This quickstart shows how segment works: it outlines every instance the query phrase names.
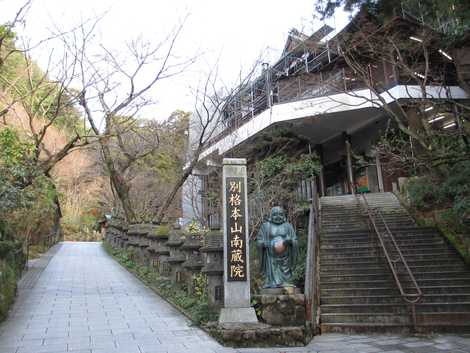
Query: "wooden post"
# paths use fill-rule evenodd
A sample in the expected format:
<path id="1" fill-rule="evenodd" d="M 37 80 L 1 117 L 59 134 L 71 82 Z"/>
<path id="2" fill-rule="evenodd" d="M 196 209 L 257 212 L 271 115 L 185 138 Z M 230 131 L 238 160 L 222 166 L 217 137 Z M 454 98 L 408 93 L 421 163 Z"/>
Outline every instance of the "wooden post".
<path id="1" fill-rule="evenodd" d="M 318 319 L 316 314 L 319 302 L 316 293 L 318 292 L 317 271 L 317 266 L 318 241 L 319 241 L 317 229 L 318 213 L 318 207 L 317 202 L 318 198 L 317 189 L 315 178 L 312 178 L 312 182 L 311 186 L 312 192 L 312 196 L 309 214 L 308 234 L 307 245 L 306 271 L 305 276 L 305 289 L 306 311 L 306 317 L 307 327 L 311 328 L 313 333 L 317 332 L 317 323 Z"/>
<path id="2" fill-rule="evenodd" d="M 320 163 L 319 180 L 320 184 L 320 196 L 325 196 L 326 194 L 325 188 L 324 171 L 324 160 L 323 147 L 322 145 L 318 145 L 316 146 L 318 155 L 319 155 Z"/>
<path id="3" fill-rule="evenodd" d="M 379 192 L 384 192 L 384 187 L 383 180 L 382 169 L 379 155 L 377 153 L 375 156 L 376 161 L 377 175 Z"/>
<path id="4" fill-rule="evenodd" d="M 349 137 L 345 132 L 343 135 L 344 137 L 346 150 L 347 166 L 347 175 L 349 183 L 349 187 L 351 192 L 351 194 L 355 194 L 354 185 L 354 178 L 352 164 L 352 160 L 351 145 Z"/>

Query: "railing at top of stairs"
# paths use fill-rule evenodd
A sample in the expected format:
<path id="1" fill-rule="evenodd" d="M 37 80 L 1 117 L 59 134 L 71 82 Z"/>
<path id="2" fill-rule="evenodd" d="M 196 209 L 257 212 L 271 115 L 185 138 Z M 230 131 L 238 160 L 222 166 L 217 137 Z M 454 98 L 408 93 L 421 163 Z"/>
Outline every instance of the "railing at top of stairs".
<path id="1" fill-rule="evenodd" d="M 369 228 L 376 234 L 383 252 L 396 284 L 404 301 L 409 304 L 411 312 L 411 317 L 413 326 L 415 329 L 417 324 L 416 309 L 416 304 L 423 298 L 423 293 L 406 261 L 398 244 L 383 215 L 379 208 L 372 208 L 370 207 L 364 194 L 360 193 L 363 203 L 361 203 L 357 193 L 353 193 L 359 208 L 363 208 L 368 218 Z M 406 292 L 401 282 L 397 268 L 401 263 L 414 288 L 415 292 L 413 293 Z M 384 228 L 384 232 L 380 230 L 377 224 L 377 221 L 381 222 Z"/>

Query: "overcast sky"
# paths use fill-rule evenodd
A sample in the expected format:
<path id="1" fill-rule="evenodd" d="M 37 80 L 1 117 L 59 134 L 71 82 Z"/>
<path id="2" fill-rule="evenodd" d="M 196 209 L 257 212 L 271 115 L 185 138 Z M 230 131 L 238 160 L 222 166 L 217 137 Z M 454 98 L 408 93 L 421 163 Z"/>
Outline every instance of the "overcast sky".
<path id="1" fill-rule="evenodd" d="M 165 0 L 35 0 L 28 14 L 25 28 L 20 29 L 20 33 L 36 41 L 47 36 L 51 28 L 55 26 L 66 29 L 81 21 L 106 12 L 104 19 L 100 22 L 98 30 L 100 41 L 107 47 L 118 49 L 127 41 L 138 36 L 157 41 L 170 31 L 177 22 L 189 14 L 181 36 L 177 43 L 177 54 L 191 56 L 204 51 L 204 56 L 183 75 L 161 82 L 152 92 L 153 98 L 159 102 L 145 113 L 146 117 L 161 119 L 166 117 L 176 109 L 192 110 L 193 100 L 188 87 L 196 85 L 202 74 L 215 59 L 220 57 L 220 76 L 228 83 L 233 81 L 242 69 L 248 69 L 261 54 L 272 62 L 278 58 L 287 38 L 288 31 L 294 27 L 309 35 L 323 24 L 313 18 L 314 0 L 296 0 L 288 2 L 281 2 L 266 0 L 242 0 L 232 1 L 210 0 Z M 0 0 L 0 20 L 4 22 L 12 19 L 23 2 L 22 0 Z M 348 17 L 341 13 L 329 21 L 330 26 L 342 27 Z M 35 59 L 44 67 L 49 55 L 44 48 L 42 53 L 35 53 Z"/>

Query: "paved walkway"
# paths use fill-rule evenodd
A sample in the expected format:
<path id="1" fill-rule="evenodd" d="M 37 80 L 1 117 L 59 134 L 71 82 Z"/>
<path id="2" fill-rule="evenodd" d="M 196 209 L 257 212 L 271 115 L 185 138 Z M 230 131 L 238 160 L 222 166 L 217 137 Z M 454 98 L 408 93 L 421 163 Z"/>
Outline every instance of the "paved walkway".
<path id="1" fill-rule="evenodd" d="M 0 326 L 0 353 L 59 353 L 64 352 L 87 353 L 165 353 L 192 352 L 196 353 L 249 352 L 311 352 L 332 353 L 339 352 L 376 353 L 380 352 L 397 353 L 403 352 L 432 353 L 437 352 L 470 353 L 470 337 L 449 335 L 425 338 L 386 336 L 363 336 L 325 335 L 315 338 L 308 347 L 279 349 L 248 349 L 236 350 L 223 347 L 199 329 L 191 327 L 189 321 L 131 275 L 104 252 L 99 243 L 70 243 L 66 242 L 52 251 L 49 257 L 37 262 L 22 282 L 16 303 L 7 321 Z"/>

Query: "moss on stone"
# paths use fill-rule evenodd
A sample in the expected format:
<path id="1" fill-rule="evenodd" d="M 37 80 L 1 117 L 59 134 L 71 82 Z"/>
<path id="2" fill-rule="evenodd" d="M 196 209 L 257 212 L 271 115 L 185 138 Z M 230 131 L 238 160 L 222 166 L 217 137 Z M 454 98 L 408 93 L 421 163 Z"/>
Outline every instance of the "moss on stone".
<path id="1" fill-rule="evenodd" d="M 170 231 L 170 227 L 167 225 L 159 225 L 157 226 L 156 226 L 152 233 L 149 233 L 149 236 L 154 237 L 166 237 L 168 236 Z"/>

